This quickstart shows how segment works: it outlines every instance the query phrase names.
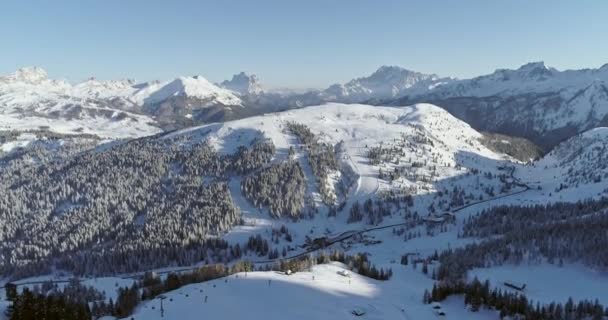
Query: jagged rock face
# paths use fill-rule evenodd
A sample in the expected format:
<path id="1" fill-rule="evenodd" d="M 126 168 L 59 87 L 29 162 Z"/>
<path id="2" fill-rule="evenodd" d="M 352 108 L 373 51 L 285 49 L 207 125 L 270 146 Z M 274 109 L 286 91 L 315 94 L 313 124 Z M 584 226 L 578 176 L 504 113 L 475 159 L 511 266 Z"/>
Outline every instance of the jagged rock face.
<path id="1" fill-rule="evenodd" d="M 240 95 L 261 95 L 264 91 L 256 75 L 249 75 L 243 72 L 233 75 L 232 79 L 223 81 L 220 85 L 221 87 L 235 92 Z"/>

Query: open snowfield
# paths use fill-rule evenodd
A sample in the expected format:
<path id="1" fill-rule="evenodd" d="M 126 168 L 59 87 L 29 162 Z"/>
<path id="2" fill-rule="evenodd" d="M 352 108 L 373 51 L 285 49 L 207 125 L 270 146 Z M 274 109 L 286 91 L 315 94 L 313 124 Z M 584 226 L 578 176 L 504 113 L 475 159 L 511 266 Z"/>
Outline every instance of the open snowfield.
<path id="1" fill-rule="evenodd" d="M 50 128 L 56 133 L 69 134 L 90 134 L 105 138 L 121 139 L 126 138 L 135 138 L 159 133 L 161 129 L 154 125 L 154 121 L 150 118 L 145 116 L 132 114 L 127 118 L 121 120 L 101 117 L 69 120 L 59 118 L 55 119 L 43 117 L 23 117 L 9 114 L 0 116 L 0 131 L 8 131 L 12 130 L 17 131 L 38 130 Z"/>
<path id="2" fill-rule="evenodd" d="M 421 303 L 417 292 L 419 288 L 431 284 L 430 280 L 407 270 L 397 271 L 399 275 L 387 282 L 375 281 L 350 272 L 348 278 L 337 273 L 344 268 L 339 264 L 317 265 L 309 272 L 300 272 L 290 276 L 276 272 L 261 272 L 241 273 L 224 278 L 199 284 L 189 285 L 164 295 L 163 305 L 164 311 L 164 319 L 194 320 L 202 317 L 216 319 L 367 319 L 432 319 L 436 318 L 432 308 Z M 462 301 L 456 298 L 448 300 L 442 307 L 450 319 L 493 319 L 494 313 L 488 312 L 473 313 L 465 311 L 461 306 Z M 134 315 L 134 319 L 161 319 L 160 298 L 142 304 Z M 351 313 L 355 310 L 365 311 L 365 315 L 357 317 Z"/>

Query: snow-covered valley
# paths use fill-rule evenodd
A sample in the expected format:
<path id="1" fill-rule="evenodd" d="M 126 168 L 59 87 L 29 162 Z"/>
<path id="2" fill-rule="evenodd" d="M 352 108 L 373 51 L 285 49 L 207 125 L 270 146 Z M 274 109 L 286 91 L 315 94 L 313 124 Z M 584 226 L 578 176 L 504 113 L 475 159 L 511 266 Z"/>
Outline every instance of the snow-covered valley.
<path id="1" fill-rule="evenodd" d="M 450 319 L 498 319 L 498 310 L 468 311 L 461 295 L 449 296 L 437 310 L 423 301 L 424 293 L 436 284 L 444 257 L 432 257 L 437 253 L 484 242 L 484 236 L 464 236 L 478 212 L 508 205 L 533 206 L 607 197 L 607 128 L 597 128 L 565 142 L 541 159 L 527 164 L 484 145 L 483 135 L 437 106 L 424 103 L 400 108 L 332 103 L 178 130 L 131 141 L 110 142 L 95 138 L 87 142 L 63 136 L 40 142 L 26 132 L 10 137 L 1 145 L 0 173 L 9 178 L 1 183 L 1 257 L 4 284 L 19 277 L 20 288 L 32 287 L 33 276 L 47 275 L 45 279 L 67 279 L 76 274 L 86 284 L 106 291 L 106 301 L 117 301 L 116 286 L 132 286 L 146 271 L 155 270 L 164 282 L 170 273 L 187 274 L 207 265 L 221 264 L 230 267 L 249 260 L 258 271 L 231 273 L 210 281 L 189 284 L 143 300 L 127 319 L 157 319 L 240 318 L 351 319 L 359 316 L 364 319 L 435 319 L 441 310 Z M 470 275 L 490 279 L 494 288 L 513 276 L 526 282 L 532 301 L 566 303 L 561 295 L 549 295 L 552 283 L 525 278 L 526 262 L 534 273 L 550 272 L 563 277 L 592 273 L 587 283 L 606 281 L 599 265 L 582 266 L 564 255 L 564 263 L 555 264 L 534 260 L 471 269 Z M 289 276 L 276 268 L 278 263 L 336 251 L 351 255 L 365 255 L 373 267 L 391 271 L 391 278 L 383 281 L 357 274 L 356 266 L 334 262 L 316 264 Z M 576 300 L 597 298 L 606 303 L 599 286 L 590 294 L 575 286 L 567 295 Z M 599 204 L 599 211 L 581 212 L 581 216 L 607 214 Z M 226 242 L 203 246 L 210 237 Z M 278 270 L 264 271 L 267 265 Z"/>

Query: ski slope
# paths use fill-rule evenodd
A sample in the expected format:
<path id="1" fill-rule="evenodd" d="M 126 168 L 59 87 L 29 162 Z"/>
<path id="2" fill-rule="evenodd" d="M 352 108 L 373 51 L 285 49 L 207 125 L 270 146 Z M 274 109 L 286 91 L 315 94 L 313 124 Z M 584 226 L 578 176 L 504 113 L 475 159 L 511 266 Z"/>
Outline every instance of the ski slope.
<path id="1" fill-rule="evenodd" d="M 164 317 L 161 317 L 160 298 L 145 302 L 140 306 L 132 317 L 136 319 L 161 319 L 198 320 L 202 316 L 212 319 L 311 319 L 389 319 L 435 319 L 432 307 L 419 303 L 420 298 L 416 292 L 417 286 L 429 285 L 429 280 L 415 275 L 406 283 L 404 278 L 383 282 L 369 279 L 349 272 L 349 278 L 337 273 L 345 268 L 338 262 L 326 265 L 317 265 L 307 272 L 300 272 L 289 276 L 275 271 L 242 273 L 203 283 L 189 285 L 163 295 Z M 443 307 L 449 318 L 460 319 L 494 319 L 495 313 L 491 312 L 470 313 L 462 309 L 457 298 L 446 302 Z M 351 313 L 355 310 L 363 311 L 364 315 L 357 317 Z"/>

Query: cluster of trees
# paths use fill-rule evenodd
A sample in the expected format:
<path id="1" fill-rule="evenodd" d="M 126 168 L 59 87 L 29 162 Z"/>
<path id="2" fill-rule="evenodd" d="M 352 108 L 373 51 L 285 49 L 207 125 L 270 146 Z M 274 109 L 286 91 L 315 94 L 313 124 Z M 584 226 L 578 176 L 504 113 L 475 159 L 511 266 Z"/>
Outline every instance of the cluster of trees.
<path id="1" fill-rule="evenodd" d="M 361 206 L 358 201 L 354 202 L 350 209 L 349 216 L 346 223 L 352 223 L 362 221 L 364 217 L 368 217 L 367 218 L 366 222 L 371 225 L 376 225 L 380 224 L 385 216 L 391 215 L 391 204 L 382 200 L 378 199 L 375 202 L 371 199 L 367 199 Z"/>
<path id="2" fill-rule="evenodd" d="M 271 248 L 267 240 L 263 238 L 258 234 L 255 236 L 250 236 L 245 246 L 245 250 L 255 252 L 257 255 L 262 256 L 266 256 L 269 252 Z"/>
<path id="3" fill-rule="evenodd" d="M 543 156 L 543 150 L 532 142 L 524 138 L 510 136 L 494 133 L 484 132 L 482 137 L 480 138 L 480 142 L 489 149 L 499 153 L 507 154 L 521 161 L 527 162 L 531 160 L 536 160 Z"/>
<path id="4" fill-rule="evenodd" d="M 122 287 L 118 289 L 118 294 L 117 299 L 114 305 L 109 310 L 110 314 L 119 318 L 123 318 L 128 316 L 133 313 L 133 312 L 137 306 L 141 301 L 142 295 L 140 295 L 139 287 L 137 284 L 133 284 L 130 288 L 128 287 Z"/>
<path id="5" fill-rule="evenodd" d="M 219 235 L 241 221 L 239 210 L 234 204 L 225 180 L 232 174 L 246 174 L 260 169 L 269 163 L 275 148 L 269 141 L 255 141 L 250 148 L 241 148 L 234 154 L 221 156 L 205 141 L 195 141 L 189 136 L 178 136 L 173 138 L 148 137 L 75 154 L 59 161 L 54 156 L 45 161 L 31 161 L 31 154 L 0 166 L 0 257 L 0 274 L 21 277 L 48 271 L 56 261 L 60 267 L 79 274 L 90 273 L 132 272 L 171 264 L 172 260 L 190 262 L 191 252 L 196 252 L 196 257 L 206 259 L 207 252 L 199 248 L 211 237 Z"/>
<path id="6" fill-rule="evenodd" d="M 272 231 L 271 238 L 274 243 L 278 244 L 280 239 L 283 238 L 288 242 L 292 242 L 293 238 L 288 228 L 284 225 L 283 225 L 278 229 L 272 228 Z"/>
<path id="7" fill-rule="evenodd" d="M 576 203 L 560 203 L 548 205 L 524 207 L 516 206 L 506 206 L 489 209 L 474 217 L 468 219 L 463 228 L 463 236 L 488 238 L 486 240 L 460 248 L 444 251 L 439 257 L 440 265 L 437 269 L 437 278 L 441 280 L 457 281 L 465 278 L 466 272 L 474 268 L 480 268 L 508 263 L 517 264 L 524 262 L 539 263 L 545 260 L 550 263 L 579 262 L 604 270 L 608 270 L 608 253 L 605 249 L 608 245 L 608 199 L 583 201 Z"/>
<path id="8" fill-rule="evenodd" d="M 94 316 L 102 316 L 93 312 L 99 312 L 97 303 L 105 301 L 105 295 L 91 287 L 81 285 L 77 279 L 72 279 L 62 290 L 56 284 L 49 281 L 32 289 L 25 287 L 19 293 L 14 285 L 7 285 L 7 297 L 10 302 L 6 314 L 9 320 L 36 320 L 40 319 L 59 320 L 89 320 Z M 90 303 L 93 303 L 95 310 L 91 310 Z"/>
<path id="9" fill-rule="evenodd" d="M 281 260 L 274 264 L 261 268 L 261 270 L 272 270 L 297 272 L 310 269 L 312 266 L 320 264 L 326 264 L 333 261 L 340 262 L 348 266 L 350 270 L 364 276 L 378 280 L 384 281 L 390 279 L 393 273 L 391 268 L 378 268 L 370 262 L 367 255 L 362 253 L 357 253 L 353 255 L 348 255 L 339 250 L 327 251 L 322 252 L 315 256 L 314 255 L 310 255 L 295 259 Z"/>
<path id="10" fill-rule="evenodd" d="M 242 182 L 241 189 L 245 197 L 249 200 L 257 207 L 267 207 L 272 215 L 278 218 L 282 217 L 299 218 L 304 206 L 304 199 L 306 188 L 306 183 L 305 176 L 299 163 L 294 160 L 290 160 L 277 164 L 275 164 L 248 176 Z"/>
<path id="11" fill-rule="evenodd" d="M 353 270 L 354 270 L 359 274 L 373 279 L 385 281 L 390 279 L 393 273 L 391 269 L 378 268 L 369 261 L 367 255 L 363 254 L 357 254 L 353 256 L 347 256 L 342 262 L 353 266 Z"/>
<path id="12" fill-rule="evenodd" d="M 184 273 L 172 273 L 167 276 L 165 280 L 150 281 L 150 280 L 142 282 L 138 284 L 142 291 L 142 300 L 150 300 L 163 293 L 174 290 L 186 285 L 194 283 L 198 283 L 212 280 L 227 276 L 239 272 L 253 271 L 253 265 L 246 261 L 240 261 L 230 268 L 222 264 L 216 264 L 204 266 L 190 272 Z"/>
<path id="13" fill-rule="evenodd" d="M 86 319 L 97 318 L 107 315 L 119 317 L 129 317 L 140 302 L 153 299 L 164 293 L 177 289 L 188 284 L 204 282 L 242 272 L 250 272 L 255 270 L 254 265 L 249 261 L 241 260 L 229 267 L 223 264 L 212 264 L 203 266 L 192 271 L 181 273 L 170 273 L 164 280 L 152 272 L 147 272 L 141 280 L 136 282 L 130 287 L 122 287 L 118 289 L 118 296 L 115 302 L 111 299 L 107 303 L 104 295 L 91 288 L 82 286 L 77 279 L 71 281 L 62 291 L 53 283 L 44 284 L 32 291 L 26 289 L 20 294 L 13 290 L 7 295 L 13 301 L 8 314 L 10 319 Z M 275 270 L 296 272 L 308 269 L 314 265 L 338 261 L 348 265 L 353 271 L 365 276 L 379 280 L 388 280 L 392 275 L 392 269 L 378 268 L 369 261 L 367 255 L 363 254 L 347 255 L 340 251 L 322 252 L 318 256 L 310 255 L 295 259 L 281 260 L 269 265 L 258 267 L 259 271 Z M 253 239 L 251 243 L 258 241 Z"/>
<path id="14" fill-rule="evenodd" d="M 442 301 L 450 295 L 464 295 L 465 305 L 470 306 L 470 310 L 476 312 L 483 306 L 487 308 L 499 311 L 501 319 L 506 318 L 512 319 L 522 317 L 528 320 L 561 319 L 596 319 L 601 320 L 608 316 L 608 308 L 605 309 L 597 300 L 593 301 L 583 300 L 575 304 L 571 297 L 566 303 L 535 304 L 524 296 L 526 295 L 499 290 L 495 288 L 491 290 L 488 280 L 482 283 L 476 278 L 468 284 L 462 281 L 451 283 L 442 283 L 434 286 L 431 292 L 426 290 L 423 297 L 424 303 L 430 303 L 434 301 Z"/>
<path id="15" fill-rule="evenodd" d="M 608 198 L 604 198 L 597 200 L 586 200 L 575 203 L 556 203 L 545 205 L 523 206 L 499 206 L 484 210 L 478 214 L 467 219 L 463 227 L 462 237 L 489 237 L 503 234 L 536 226 L 542 226 L 555 223 L 560 223 L 570 220 L 577 220 L 596 213 L 600 214 L 604 209 L 608 209 Z"/>
<path id="16" fill-rule="evenodd" d="M 330 207 L 336 205 L 337 197 L 333 188 L 329 187 L 328 175 L 332 172 L 338 171 L 339 167 L 334 146 L 328 143 L 319 142 L 316 136 L 306 125 L 288 121 L 287 125 L 288 129 L 306 146 L 307 150 L 308 159 L 313 173 L 317 179 L 320 194 L 323 202 Z"/>
<path id="17" fill-rule="evenodd" d="M 99 137 L 87 134 L 71 135 L 65 135 L 47 131 L 34 130 L 22 132 L 10 131 L 0 131 L 0 145 L 18 139 L 23 135 L 33 135 L 36 139 L 24 146 L 15 148 L 8 153 L 0 150 L 0 172 L 4 174 L 18 170 L 25 166 L 31 165 L 33 160 L 39 164 L 63 160 L 78 153 L 94 148 L 101 140 Z"/>

